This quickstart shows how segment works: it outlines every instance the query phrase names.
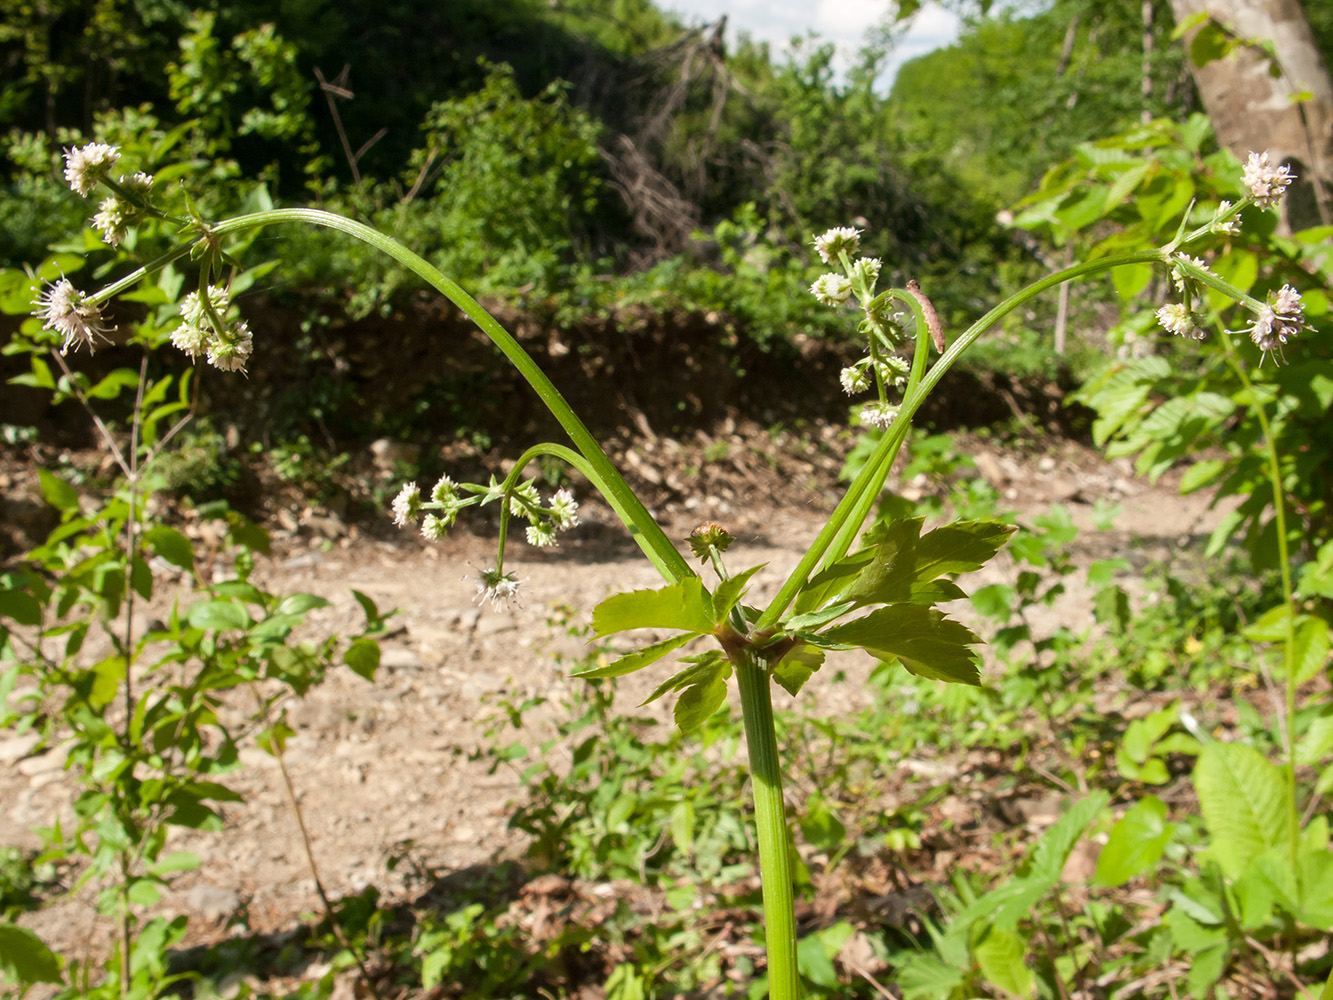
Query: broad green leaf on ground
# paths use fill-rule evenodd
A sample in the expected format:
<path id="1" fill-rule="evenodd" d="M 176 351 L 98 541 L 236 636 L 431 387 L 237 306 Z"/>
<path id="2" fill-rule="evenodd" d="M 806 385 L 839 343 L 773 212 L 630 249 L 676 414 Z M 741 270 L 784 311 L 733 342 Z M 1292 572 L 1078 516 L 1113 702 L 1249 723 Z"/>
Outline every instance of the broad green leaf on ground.
<path id="1" fill-rule="evenodd" d="M 207 631 L 222 631 L 232 629 L 242 630 L 250 627 L 252 622 L 244 605 L 230 600 L 201 601 L 191 606 L 187 613 L 187 620 L 192 627 Z"/>
<path id="2" fill-rule="evenodd" d="M 6 981 L 18 985 L 37 983 L 62 983 L 59 959 L 33 931 L 10 923 L 0 923 L 0 973 Z"/>
<path id="3" fill-rule="evenodd" d="M 155 553 L 172 565 L 186 570 L 193 568 L 194 556 L 192 546 L 187 537 L 179 531 L 166 525 L 156 525 L 146 533 L 145 540 Z"/>
<path id="4" fill-rule="evenodd" d="M 1026 942 L 1016 931 L 987 925 L 980 932 L 977 940 L 973 943 L 972 952 L 983 975 L 988 981 L 1007 993 L 1022 997 L 1031 996 L 1034 984 L 1032 974 L 1025 964 Z"/>
<path id="5" fill-rule="evenodd" d="M 614 595 L 601 602 L 593 611 L 593 628 L 598 637 L 639 628 L 677 629 L 695 634 L 711 633 L 716 623 L 712 599 L 699 576 L 690 576 L 672 585 L 654 590 L 642 590 Z"/>
<path id="6" fill-rule="evenodd" d="M 1162 856 L 1174 830 L 1174 824 L 1166 821 L 1167 809 L 1165 803 L 1154 795 L 1147 795 L 1128 810 L 1110 831 L 1109 838 L 1098 858 L 1094 879 L 1095 883 L 1102 886 L 1119 886 L 1152 867 Z"/>
<path id="7" fill-rule="evenodd" d="M 655 662 L 697 637 L 693 633 L 684 633 L 650 645 L 620 657 L 609 663 L 574 672 L 571 676 L 586 679 L 610 678 L 624 675 L 634 672 Z"/>
<path id="8" fill-rule="evenodd" d="M 1200 808 L 1211 839 L 1209 851 L 1227 877 L 1233 880 L 1241 878 L 1252 860 L 1267 848 L 1287 841 L 1291 813 L 1287 786 L 1279 770 L 1256 749 L 1248 744 L 1211 742 L 1201 749 L 1193 777 Z"/>
<path id="9" fill-rule="evenodd" d="M 978 653 L 972 648 L 982 640 L 961 624 L 948 618 L 936 609 L 907 604 L 897 604 L 874 611 L 862 618 L 827 630 L 821 637 L 836 643 L 862 647 L 873 656 L 883 660 L 898 660 L 913 674 L 943 681 L 980 685 Z"/>
<path id="10" fill-rule="evenodd" d="M 1071 852 L 1088 827 L 1109 801 L 1109 794 L 1100 790 L 1092 793 L 1065 809 L 1059 819 L 1050 827 L 1033 848 L 1024 873 L 1053 886 L 1057 883 Z"/>

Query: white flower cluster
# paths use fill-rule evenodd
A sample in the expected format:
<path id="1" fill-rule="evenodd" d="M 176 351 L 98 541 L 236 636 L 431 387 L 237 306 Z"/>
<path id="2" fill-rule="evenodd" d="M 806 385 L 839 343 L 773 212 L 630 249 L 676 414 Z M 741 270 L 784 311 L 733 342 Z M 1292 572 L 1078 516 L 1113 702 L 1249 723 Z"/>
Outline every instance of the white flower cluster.
<path id="1" fill-rule="evenodd" d="M 1156 312 L 1159 322 L 1168 332 L 1187 339 L 1202 340 L 1208 335 L 1203 327 L 1204 317 L 1193 311 L 1183 303 L 1169 303 L 1159 308 Z"/>
<path id="2" fill-rule="evenodd" d="M 228 317 L 231 306 L 229 290 L 220 286 L 208 286 L 205 296 L 197 292 L 190 292 L 180 303 L 182 322 L 171 335 L 172 344 L 194 359 L 205 356 L 209 364 L 224 371 L 242 371 L 253 352 L 253 336 L 246 322 L 242 320 L 233 320 Z"/>
<path id="3" fill-rule="evenodd" d="M 118 180 L 122 192 L 103 199 L 92 221 L 94 228 L 102 232 L 104 241 L 112 246 L 117 246 L 127 238 L 129 229 L 143 214 L 154 180 L 153 176 L 140 172 L 130 175 L 124 175 Z"/>
<path id="4" fill-rule="evenodd" d="M 888 388 L 902 389 L 910 372 L 910 364 L 895 352 L 916 328 L 903 326 L 903 313 L 893 309 L 893 292 L 875 292 L 882 269 L 882 260 L 871 257 L 855 257 L 860 245 L 861 230 L 850 227 L 836 227 L 813 238 L 813 245 L 824 263 L 842 266 L 844 273 L 826 273 L 818 277 L 809 290 L 823 305 L 838 306 L 856 300 L 864 313 L 859 331 L 867 337 L 867 354 L 841 371 L 838 379 L 845 393 L 852 395 L 875 389 L 879 399 L 862 407 L 859 418 L 867 425 L 883 428 L 890 424 L 899 411 L 887 401 Z"/>
<path id="5" fill-rule="evenodd" d="M 1295 337 L 1308 326 L 1304 316 L 1304 304 L 1300 295 L 1290 284 L 1284 286 L 1277 292 L 1269 295 L 1267 304 L 1259 310 L 1249 332 L 1252 341 L 1266 356 L 1269 351 L 1281 356 L 1281 350 L 1288 340 Z"/>
<path id="6" fill-rule="evenodd" d="M 97 184 L 109 178 L 110 172 L 120 156 L 119 149 L 104 143 L 91 143 L 81 147 L 66 150 L 64 176 L 71 189 L 86 198 Z"/>
<path id="7" fill-rule="evenodd" d="M 488 485 L 458 483 L 445 474 L 433 487 L 428 498 L 424 498 L 417 483 L 408 483 L 401 488 L 391 504 L 394 523 L 401 528 L 418 524 L 422 534 L 428 541 L 441 541 L 463 508 L 498 501 L 505 501 L 508 514 L 529 521 L 525 533 L 528 542 L 538 548 L 556 545 L 558 533 L 575 527 L 579 522 L 579 505 L 570 489 L 560 488 L 544 503 L 533 479 L 507 490 L 493 478 Z M 489 600 L 496 605 L 506 604 L 516 596 L 519 581 L 497 569 L 484 572 L 477 590 L 482 601 Z"/>
<path id="8" fill-rule="evenodd" d="M 98 211 L 91 220 L 94 228 L 101 232 L 106 243 L 116 247 L 127 238 L 129 227 L 139 219 L 148 208 L 148 197 L 154 181 L 153 176 L 140 172 L 121 176 L 113 183 L 110 172 L 120 157 L 119 148 L 103 143 L 92 143 L 66 150 L 64 175 L 71 189 L 86 198 L 100 182 L 112 188 L 113 194 L 101 201 Z"/>
<path id="9" fill-rule="evenodd" d="M 93 303 L 90 296 L 78 290 L 64 277 L 47 287 L 33 302 L 36 317 L 43 321 L 43 327 L 54 330 L 62 336 L 61 354 L 65 354 L 71 348 L 87 345 L 92 354 L 96 338 L 106 339 L 106 334 L 112 329 L 103 321 L 101 304 Z"/>
<path id="10" fill-rule="evenodd" d="M 1276 206 L 1295 177 L 1287 165 L 1274 166 L 1270 163 L 1270 152 L 1266 150 L 1262 153 L 1251 152 L 1243 170 L 1243 183 L 1255 205 L 1264 209 Z"/>

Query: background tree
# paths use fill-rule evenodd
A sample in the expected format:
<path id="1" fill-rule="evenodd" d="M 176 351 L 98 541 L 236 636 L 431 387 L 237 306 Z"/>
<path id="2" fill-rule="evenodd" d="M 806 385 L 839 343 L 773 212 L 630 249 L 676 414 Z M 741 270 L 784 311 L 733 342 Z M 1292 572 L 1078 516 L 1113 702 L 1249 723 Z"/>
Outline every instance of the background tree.
<path id="1" fill-rule="evenodd" d="M 1191 28 L 1187 38 L 1193 76 L 1220 143 L 1242 159 L 1252 150 L 1270 150 L 1276 160 L 1291 164 L 1299 179 L 1285 201 L 1286 219 L 1294 230 L 1333 220 L 1330 189 L 1333 185 L 1333 85 L 1315 33 L 1298 0 L 1171 0 L 1177 22 Z"/>

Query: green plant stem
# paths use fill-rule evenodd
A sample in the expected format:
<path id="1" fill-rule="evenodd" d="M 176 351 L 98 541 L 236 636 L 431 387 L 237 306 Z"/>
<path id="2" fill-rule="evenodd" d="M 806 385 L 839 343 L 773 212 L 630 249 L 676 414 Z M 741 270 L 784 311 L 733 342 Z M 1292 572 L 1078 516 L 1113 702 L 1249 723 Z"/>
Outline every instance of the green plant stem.
<path id="1" fill-rule="evenodd" d="M 1273 497 L 1280 577 L 1285 610 L 1284 661 L 1285 687 L 1285 730 L 1287 759 L 1284 771 L 1287 786 L 1290 814 L 1288 819 L 1290 864 L 1293 872 L 1298 870 L 1300 826 L 1297 796 L 1295 722 L 1297 685 L 1295 655 L 1296 646 L 1294 590 L 1291 577 L 1290 558 L 1280 461 L 1276 441 L 1260 398 L 1239 359 L 1229 338 L 1223 337 L 1226 361 L 1242 384 L 1250 401 L 1248 407 L 1260 425 Z"/>
<path id="2" fill-rule="evenodd" d="M 218 224 L 208 232 L 211 238 L 275 224 L 298 222 L 334 229 L 354 237 L 383 252 L 426 281 L 461 310 L 485 333 L 534 389 L 596 473 L 595 485 L 602 484 L 607 501 L 619 512 L 636 543 L 669 583 L 695 574 L 623 478 L 598 443 L 548 377 L 519 344 L 481 305 L 457 284 L 413 251 L 370 227 L 331 213 L 313 209 L 279 209 L 236 217 Z M 166 262 L 181 255 L 174 252 L 157 259 Z"/>
<path id="3" fill-rule="evenodd" d="M 770 674 L 759 657 L 746 648 L 732 659 L 738 680 L 751 774 L 762 889 L 770 1000 L 797 1000 L 801 994 L 797 969 L 793 882 L 781 771 L 771 697 Z"/>
<path id="4" fill-rule="evenodd" d="M 813 543 L 756 623 L 756 630 L 774 627 L 838 538 L 853 540 L 879 489 L 869 490 L 871 477 L 887 475 L 887 467 L 903 440 L 910 420 L 943 376 L 973 343 L 1011 311 L 1040 294 L 1067 281 L 1130 264 L 1145 263 L 1170 264 L 1171 254 L 1155 249 L 1080 263 L 1053 273 L 1025 288 L 988 311 L 953 342 L 915 386 L 908 389 L 895 421 Z M 853 525 L 844 533 L 844 528 L 850 521 Z"/>

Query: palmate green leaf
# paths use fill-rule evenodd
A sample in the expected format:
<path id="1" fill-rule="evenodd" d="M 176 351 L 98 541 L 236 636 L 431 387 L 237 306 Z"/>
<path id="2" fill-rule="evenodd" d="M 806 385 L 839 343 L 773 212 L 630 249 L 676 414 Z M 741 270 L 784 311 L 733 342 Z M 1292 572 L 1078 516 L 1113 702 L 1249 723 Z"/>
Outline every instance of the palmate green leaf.
<path id="1" fill-rule="evenodd" d="M 570 676 L 589 680 L 622 676 L 639 670 L 657 661 L 697 637 L 691 633 L 685 633 L 653 644 L 620 657 L 610 663 L 575 672 Z"/>
<path id="2" fill-rule="evenodd" d="M 875 549 L 867 547 L 837 561 L 812 577 L 799 592 L 793 607 L 798 616 L 820 607 L 825 601 L 838 594 L 863 571 L 875 554 Z"/>
<path id="3" fill-rule="evenodd" d="M 711 616 L 716 623 L 724 620 L 745 593 L 746 585 L 752 576 L 767 564 L 759 564 L 720 582 L 713 596 Z"/>
<path id="4" fill-rule="evenodd" d="M 980 677 L 977 653 L 971 647 L 981 642 L 980 638 L 963 625 L 948 618 L 939 610 L 908 604 L 897 604 L 874 611 L 862 618 L 827 630 L 820 638 L 836 643 L 862 647 L 872 655 L 884 660 L 898 659 L 908 671 L 916 675 L 944 681 L 979 685 Z"/>
<path id="5" fill-rule="evenodd" d="M 1248 744 L 1214 742 L 1204 744 L 1200 752 L 1193 778 L 1202 814 L 1211 837 L 1210 852 L 1229 879 L 1238 880 L 1243 876 L 1252 859 L 1269 847 L 1286 842 L 1292 818 L 1287 786 L 1280 773 L 1258 750 Z"/>
<path id="6" fill-rule="evenodd" d="M 661 683 L 640 703 L 640 707 L 647 705 L 671 691 L 679 691 L 691 685 L 703 682 L 716 673 L 724 673 L 725 677 L 730 677 L 730 665 L 723 654 L 717 650 L 711 650 L 698 655 L 685 658 L 686 666 Z"/>
<path id="7" fill-rule="evenodd" d="M 681 731 L 687 732 L 697 728 L 713 715 L 726 700 L 727 678 L 731 672 L 728 664 L 725 677 L 722 671 L 715 672 L 707 678 L 687 687 L 681 692 L 673 712 L 674 718 Z"/>
<path id="8" fill-rule="evenodd" d="M 950 581 L 939 579 L 947 574 L 969 572 L 978 569 L 991 559 L 1014 531 L 1015 527 L 998 521 L 970 520 L 947 524 L 920 536 L 923 518 L 910 518 L 894 522 L 873 532 L 874 552 L 871 561 L 842 596 L 861 605 L 903 603 L 927 605 L 964 598 L 964 592 Z"/>
<path id="9" fill-rule="evenodd" d="M 654 590 L 642 590 L 614 595 L 601 602 L 593 611 L 593 631 L 598 637 L 639 628 L 679 629 L 696 635 L 711 633 L 716 623 L 712 598 L 698 576 L 690 576 L 673 585 Z"/>
<path id="10" fill-rule="evenodd" d="M 772 679 L 792 696 L 796 696 L 809 679 L 823 664 L 825 657 L 823 650 L 811 644 L 801 643 L 791 649 L 772 670 Z"/>

